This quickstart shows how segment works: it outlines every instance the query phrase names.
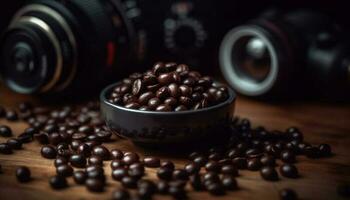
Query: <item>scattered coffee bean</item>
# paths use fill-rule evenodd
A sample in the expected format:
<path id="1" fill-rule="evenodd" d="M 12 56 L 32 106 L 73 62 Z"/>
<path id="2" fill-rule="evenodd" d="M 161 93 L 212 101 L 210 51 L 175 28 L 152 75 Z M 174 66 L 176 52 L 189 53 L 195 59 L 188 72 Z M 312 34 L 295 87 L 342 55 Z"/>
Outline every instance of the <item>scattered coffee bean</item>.
<path id="1" fill-rule="evenodd" d="M 331 146 L 327 144 L 320 144 L 318 147 L 319 151 L 321 155 L 322 156 L 324 157 L 328 157 L 332 155 L 332 153 Z"/>
<path id="2" fill-rule="evenodd" d="M 0 136 L 3 137 L 11 137 L 12 135 L 12 131 L 10 127 L 4 125 L 0 125 Z"/>
<path id="3" fill-rule="evenodd" d="M 188 174 L 185 170 L 181 169 L 177 169 L 173 171 L 173 178 L 176 180 L 188 180 Z"/>
<path id="4" fill-rule="evenodd" d="M 130 153 L 128 154 L 124 154 L 124 156 L 122 160 L 124 163 L 124 164 L 129 165 L 130 165 L 134 163 L 139 162 L 139 156 L 135 153 Z"/>
<path id="5" fill-rule="evenodd" d="M 31 177 L 31 173 L 28 167 L 22 166 L 20 168 L 19 166 L 16 170 L 16 176 L 18 181 L 21 182 L 26 182 L 30 181 Z"/>
<path id="6" fill-rule="evenodd" d="M 263 166 L 272 166 L 272 167 L 276 165 L 276 162 L 274 157 L 269 155 L 266 155 L 262 157 L 261 156 L 260 161 Z"/>
<path id="7" fill-rule="evenodd" d="M 279 194 L 281 200 L 296 200 L 298 198 L 297 195 L 294 190 L 290 189 L 284 189 L 280 191 Z"/>
<path id="8" fill-rule="evenodd" d="M 160 167 L 157 171 L 157 175 L 159 179 L 166 180 L 170 180 L 172 178 L 173 170 L 172 168 L 164 167 Z"/>
<path id="9" fill-rule="evenodd" d="M 187 195 L 186 196 L 186 192 L 182 187 L 178 187 L 170 186 L 168 190 L 169 194 L 171 195 L 176 199 L 186 199 Z"/>
<path id="10" fill-rule="evenodd" d="M 290 164 L 283 164 L 282 166 L 281 164 L 280 170 L 280 174 L 283 176 L 290 178 L 297 178 L 298 176 L 298 171 L 296 167 L 294 166 L 296 165 Z"/>
<path id="11" fill-rule="evenodd" d="M 288 163 L 295 163 L 296 161 L 295 154 L 292 152 L 288 150 L 284 150 L 286 151 L 282 151 L 280 157 L 283 162 Z"/>
<path id="12" fill-rule="evenodd" d="M 74 154 L 76 155 L 71 155 L 70 158 L 70 163 L 73 167 L 82 168 L 86 166 L 86 157 L 84 155 L 78 154 Z"/>
<path id="13" fill-rule="evenodd" d="M 121 181 L 123 177 L 127 176 L 128 174 L 128 170 L 124 168 L 116 168 L 118 169 L 113 169 L 112 173 L 112 177 L 114 180 Z"/>
<path id="14" fill-rule="evenodd" d="M 173 162 L 171 161 L 162 161 L 160 166 L 166 168 L 171 169 L 169 170 L 174 170 L 175 168 L 175 166 Z"/>
<path id="15" fill-rule="evenodd" d="M 17 111 L 11 110 L 7 110 L 6 112 L 6 116 L 5 116 L 7 120 L 11 121 L 15 121 L 18 120 L 18 116 L 16 112 Z"/>
<path id="16" fill-rule="evenodd" d="M 87 180 L 86 178 L 85 184 L 88 190 L 94 192 L 103 192 L 105 184 L 102 180 L 99 179 L 89 178 Z"/>
<path id="17" fill-rule="evenodd" d="M 8 144 L 11 149 L 17 149 L 17 150 L 22 148 L 22 142 L 20 140 L 16 139 L 8 139 L 6 143 Z"/>
<path id="18" fill-rule="evenodd" d="M 209 161 L 209 162 L 205 164 L 205 168 L 209 173 L 209 171 L 216 172 L 220 172 L 221 168 L 219 164 L 217 163 L 219 162 L 213 161 Z"/>
<path id="19" fill-rule="evenodd" d="M 67 164 L 62 164 L 64 165 L 60 165 L 56 168 L 56 172 L 58 176 L 66 177 L 71 176 L 72 176 L 73 172 L 73 168 Z"/>
<path id="20" fill-rule="evenodd" d="M 225 190 L 222 184 L 213 182 L 213 183 L 208 184 L 206 187 L 206 188 L 209 192 L 210 194 L 218 196 L 219 195 L 223 195 L 225 194 Z"/>
<path id="21" fill-rule="evenodd" d="M 113 190 L 112 196 L 112 200 L 128 200 L 130 199 L 130 195 L 128 191 L 123 189 L 118 189 L 114 191 Z"/>
<path id="22" fill-rule="evenodd" d="M 68 186 L 66 178 L 61 176 L 56 175 L 56 176 L 51 177 L 49 180 L 49 182 L 52 188 L 55 189 L 62 189 L 67 187 Z"/>
<path id="23" fill-rule="evenodd" d="M 221 181 L 222 185 L 224 186 L 226 190 L 235 190 L 239 187 L 238 186 L 236 179 L 232 176 L 224 176 Z"/>
<path id="24" fill-rule="evenodd" d="M 167 181 L 160 180 L 158 181 L 157 182 L 157 189 L 158 193 L 163 194 L 167 194 L 169 189 L 169 185 Z"/>
<path id="25" fill-rule="evenodd" d="M 137 186 L 137 179 L 133 177 L 128 176 L 124 176 L 121 180 L 122 185 L 126 188 L 136 188 Z"/>
<path id="26" fill-rule="evenodd" d="M 68 164 L 68 160 L 66 158 L 62 157 L 57 157 L 59 158 L 56 158 L 54 162 L 54 165 L 57 169 L 58 166 Z"/>
<path id="27" fill-rule="evenodd" d="M 87 178 L 87 173 L 84 171 L 74 171 L 73 176 L 74 181 L 78 184 L 84 184 Z"/>
<path id="28" fill-rule="evenodd" d="M 123 158 L 123 152 L 121 150 L 115 149 L 113 149 L 110 151 L 111 159 L 115 159 L 119 160 Z"/>
<path id="29" fill-rule="evenodd" d="M 0 143 L 0 154 L 12 154 L 13 152 L 11 146 L 6 143 Z"/>
<path id="30" fill-rule="evenodd" d="M 189 174 L 195 174 L 199 172 L 200 170 L 200 168 L 196 163 L 192 162 L 187 164 L 186 164 L 184 168 L 187 172 Z"/>
<path id="31" fill-rule="evenodd" d="M 262 165 L 259 159 L 255 158 L 251 159 L 247 162 L 247 169 L 251 170 L 252 171 L 256 171 L 260 169 Z"/>
<path id="32" fill-rule="evenodd" d="M 143 159 L 143 163 L 144 163 L 146 167 L 155 168 L 159 167 L 160 165 L 160 159 L 155 157 L 146 157 Z"/>
<path id="33" fill-rule="evenodd" d="M 41 153 L 42 157 L 49 159 L 51 159 L 55 158 L 57 154 L 56 149 L 52 146 L 48 145 L 46 145 L 41 148 Z"/>
<path id="34" fill-rule="evenodd" d="M 110 154 L 109 150 L 105 147 L 100 145 L 101 146 L 97 146 L 93 147 L 92 151 L 92 155 L 95 155 L 100 157 L 104 160 L 109 160 L 110 158 Z"/>

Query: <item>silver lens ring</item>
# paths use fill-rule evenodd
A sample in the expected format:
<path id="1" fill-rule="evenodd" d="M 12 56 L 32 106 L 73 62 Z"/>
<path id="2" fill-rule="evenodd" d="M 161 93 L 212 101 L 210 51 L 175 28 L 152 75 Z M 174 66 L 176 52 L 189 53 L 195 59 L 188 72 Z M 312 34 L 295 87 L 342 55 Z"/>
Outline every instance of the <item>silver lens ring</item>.
<path id="1" fill-rule="evenodd" d="M 273 86 L 277 78 L 279 69 L 278 68 L 278 57 L 275 49 L 272 43 L 266 36 L 259 26 L 251 25 L 246 26 L 242 26 L 235 28 L 228 32 L 224 38 L 222 43 L 220 47 L 219 56 L 220 67 L 224 77 L 231 86 L 240 93 L 250 96 L 257 96 L 262 95 L 269 91 Z M 244 37 L 254 37 L 258 38 L 263 41 L 266 46 L 271 58 L 271 65 L 270 70 L 267 76 L 263 81 L 259 82 L 255 82 L 250 79 L 240 76 L 239 68 L 235 62 L 232 58 L 232 56 L 235 46 L 239 40 Z"/>
<path id="2" fill-rule="evenodd" d="M 55 72 L 53 78 L 46 84 L 41 88 L 40 92 L 46 92 L 54 87 L 54 86 L 58 81 L 61 75 L 62 71 L 62 59 L 61 48 L 56 36 L 52 30 L 47 23 L 40 19 L 36 17 L 28 16 L 22 16 L 16 21 L 10 25 L 10 29 L 12 28 L 16 28 L 17 25 L 22 24 L 30 24 L 35 26 L 42 30 L 49 39 L 52 44 L 54 48 L 57 60 L 56 63 Z"/>
<path id="3" fill-rule="evenodd" d="M 55 19 L 58 24 L 59 22 L 59 24 L 64 31 L 68 38 L 69 42 L 72 47 L 73 53 L 73 64 L 71 70 L 71 72 L 64 82 L 59 85 L 58 84 L 55 88 L 56 91 L 60 91 L 64 89 L 71 83 L 74 78 L 76 74 L 77 68 L 77 43 L 72 30 L 71 29 L 69 25 L 61 14 L 55 10 L 47 6 L 39 4 L 32 4 L 27 6 L 26 6 L 17 12 L 15 17 L 14 18 L 12 23 L 14 23 L 19 20 L 22 16 L 29 12 L 37 11 L 48 15 Z M 62 61 L 62 56 L 61 59 Z"/>

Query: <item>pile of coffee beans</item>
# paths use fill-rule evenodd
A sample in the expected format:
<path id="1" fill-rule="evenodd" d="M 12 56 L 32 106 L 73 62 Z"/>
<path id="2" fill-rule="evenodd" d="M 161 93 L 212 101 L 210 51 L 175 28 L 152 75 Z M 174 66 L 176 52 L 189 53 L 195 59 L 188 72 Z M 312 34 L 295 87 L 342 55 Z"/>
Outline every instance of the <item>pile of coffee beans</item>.
<path id="1" fill-rule="evenodd" d="M 249 120 L 236 118 L 230 125 L 231 138 L 226 144 L 219 147 L 214 147 L 202 152 L 193 152 L 188 155 L 188 162 L 181 167 L 175 165 L 172 161 L 162 160 L 153 156 L 142 156 L 135 152 L 125 151 L 118 149 L 108 149 L 103 144 L 111 140 L 112 133 L 101 119 L 98 102 L 90 102 L 80 106 L 67 106 L 52 110 L 41 107 L 34 107 L 27 103 L 20 104 L 18 113 L 11 109 L 11 114 L 28 123 L 29 127 L 15 138 L 11 138 L 5 143 L 0 143 L 0 154 L 10 154 L 19 149 L 22 144 L 34 141 L 41 145 L 41 154 L 44 159 L 52 159 L 53 166 L 57 172 L 51 176 L 48 183 L 53 189 L 57 190 L 69 187 L 67 179 L 73 179 L 76 185 L 85 186 L 88 191 L 95 192 L 103 192 L 107 186 L 106 181 L 108 175 L 115 181 L 119 182 L 121 187 L 114 191 L 112 195 L 112 199 L 128 199 L 135 196 L 140 199 L 149 199 L 155 194 L 170 195 L 177 199 L 185 199 L 190 187 L 192 191 L 206 191 L 212 195 L 224 195 L 229 191 L 239 190 L 239 185 L 235 177 L 240 175 L 241 170 L 255 171 L 260 174 L 263 180 L 270 181 L 279 181 L 281 176 L 293 179 L 300 177 L 296 164 L 299 156 L 305 156 L 312 159 L 331 156 L 332 152 L 329 144 L 313 145 L 306 142 L 301 131 L 293 126 L 284 131 L 270 131 L 262 127 L 252 127 Z M 21 182 L 28 182 L 32 176 L 28 167 L 19 167 L 16 172 L 17 179 Z M 281 199 L 296 199 L 297 195 L 293 190 L 286 188 L 279 193 Z M 10 127 L 0 125 L 1 137 L 12 137 L 12 131 Z M 169 64 L 156 64 L 153 74 L 163 74 L 156 69 L 172 66 Z M 112 170 L 112 174 L 106 174 L 104 168 L 106 161 Z M 7 111 L 0 106 L 0 117 L 8 117 Z M 149 169 L 156 172 L 156 178 L 149 177 Z M 133 80 L 144 80 L 146 75 L 141 76 Z M 187 69 L 184 65 L 176 65 L 176 69 L 180 68 Z M 199 77 L 197 83 L 207 80 Z M 134 94 L 140 94 L 135 88 Z M 277 161 L 282 163 L 277 167 Z M 218 88 L 216 91 L 225 91 Z M 186 109 L 192 108 L 187 105 Z M 197 86 L 193 85 L 192 90 Z"/>
<path id="2" fill-rule="evenodd" d="M 148 111 L 160 111 L 164 112 L 175 111 L 196 110 L 219 104 L 227 99 L 229 95 L 227 87 L 214 82 L 212 77 L 206 76 L 202 76 L 198 71 L 191 71 L 189 67 L 185 64 L 167 63 L 157 62 L 150 71 L 149 70 L 144 73 L 136 73 L 132 74 L 127 78 L 123 80 L 121 84 L 115 87 L 107 100 L 114 104 L 123 106 L 127 108 Z"/>

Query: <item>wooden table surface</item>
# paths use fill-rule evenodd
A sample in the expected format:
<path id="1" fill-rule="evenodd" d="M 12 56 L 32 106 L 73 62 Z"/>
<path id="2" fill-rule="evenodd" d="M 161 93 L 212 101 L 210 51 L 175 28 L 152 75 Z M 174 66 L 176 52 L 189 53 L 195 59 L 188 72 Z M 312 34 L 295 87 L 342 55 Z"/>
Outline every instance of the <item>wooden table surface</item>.
<path id="1" fill-rule="evenodd" d="M 344 199 L 337 195 L 336 187 L 339 182 L 350 181 L 350 104 L 343 104 L 306 102 L 296 103 L 287 102 L 281 103 L 266 103 L 240 97 L 236 105 L 236 115 L 251 119 L 254 126 L 263 125 L 269 129 L 279 129 L 284 130 L 291 126 L 297 126 L 304 132 L 305 140 L 313 144 L 326 143 L 331 144 L 335 154 L 334 157 L 314 160 L 309 159 L 299 155 L 297 164 L 301 177 L 297 179 L 282 178 L 276 182 L 263 181 L 258 172 L 240 171 L 240 175 L 237 179 L 240 189 L 229 193 L 225 196 L 220 197 L 216 199 L 278 199 L 278 191 L 283 188 L 293 188 L 301 199 Z M 68 179 L 70 187 L 61 191 L 53 191 L 48 184 L 48 178 L 56 173 L 52 160 L 43 159 L 40 155 L 40 146 L 35 142 L 24 145 L 23 150 L 16 151 L 11 155 L 0 155 L 0 163 L 3 168 L 3 174 L 0 174 L 0 200 L 13 199 L 109 199 L 113 190 L 121 186 L 109 176 L 110 172 L 109 162 L 105 162 L 105 168 L 108 179 L 108 185 L 104 193 L 92 193 L 87 191 L 85 187 L 74 184 L 72 178 Z M 113 142 L 106 145 L 110 148 L 118 148 L 122 150 L 137 151 L 141 156 L 148 155 L 157 155 L 159 154 L 135 147 L 129 141 L 117 139 Z M 0 104 L 11 108 L 26 97 L 14 94 L 2 88 L 0 95 Z M 22 165 L 30 167 L 33 179 L 30 183 L 17 183 L 15 176 L 15 167 Z M 0 124 L 6 124 L 12 127 L 15 134 L 20 134 L 26 125 L 19 122 L 11 123 L 1 119 Z M 189 192 L 189 199 L 213 199 L 214 197 L 205 192 Z M 169 159 L 174 161 L 180 166 L 185 163 L 185 159 L 177 158 L 167 155 L 159 155 L 163 159 Z M 155 177 L 155 170 L 147 170 L 147 174 L 150 178 Z M 168 196 L 156 195 L 154 199 L 172 199 Z M 4 142 L 6 138 L 0 138 L 0 142 Z"/>

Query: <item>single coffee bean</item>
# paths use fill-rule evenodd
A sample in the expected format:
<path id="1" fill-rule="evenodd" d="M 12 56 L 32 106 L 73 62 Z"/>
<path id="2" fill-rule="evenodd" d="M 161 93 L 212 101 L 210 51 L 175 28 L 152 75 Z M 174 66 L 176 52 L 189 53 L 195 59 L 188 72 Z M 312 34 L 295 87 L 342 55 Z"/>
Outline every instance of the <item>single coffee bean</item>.
<path id="1" fill-rule="evenodd" d="M 129 165 L 130 165 L 134 163 L 139 162 L 139 156 L 135 153 L 130 153 L 128 154 L 124 154 L 124 156 L 122 160 L 124 163 L 124 164 Z"/>
<path id="2" fill-rule="evenodd" d="M 78 131 L 84 133 L 88 134 L 92 134 L 94 131 L 93 127 L 88 125 L 82 125 L 84 126 L 80 126 L 78 129 Z"/>
<path id="3" fill-rule="evenodd" d="M 112 200 L 128 200 L 130 199 L 130 195 L 128 191 L 123 189 L 118 189 L 114 191 L 113 190 L 112 196 Z"/>
<path id="4" fill-rule="evenodd" d="M 292 152 L 288 150 L 284 150 L 286 151 L 282 151 L 280 157 L 283 162 L 288 163 L 295 163 L 296 161 L 295 154 Z"/>
<path id="5" fill-rule="evenodd" d="M 208 172 L 206 173 L 205 173 L 203 177 L 203 181 L 212 180 L 210 181 L 219 182 L 220 180 L 220 179 L 217 173 L 213 172 Z"/>
<path id="6" fill-rule="evenodd" d="M 160 166 L 160 160 L 159 158 L 151 157 L 146 157 L 143 159 L 143 163 L 144 163 L 146 167 L 152 168 L 156 168 Z"/>
<path id="7" fill-rule="evenodd" d="M 173 171 L 175 168 L 175 166 L 173 162 L 171 161 L 162 161 L 160 166 L 166 168 L 167 168 Z"/>
<path id="8" fill-rule="evenodd" d="M 262 164 L 264 166 L 275 166 L 276 164 L 275 158 L 274 157 L 269 155 L 266 155 L 260 158 L 261 165 Z"/>
<path id="9" fill-rule="evenodd" d="M 138 190 L 137 192 L 138 196 L 144 199 L 148 199 L 156 192 L 157 188 L 157 187 L 154 182 L 153 182 L 149 180 L 142 179 L 138 181 L 137 186 Z"/>
<path id="10" fill-rule="evenodd" d="M 49 180 L 49 182 L 52 188 L 55 189 L 62 189 L 67 187 L 68 186 L 67 181 L 65 177 L 56 175 L 56 176 L 51 177 Z"/>
<path id="11" fill-rule="evenodd" d="M 314 158 L 312 159 L 319 158 L 321 155 L 319 148 L 310 146 L 306 147 L 305 146 L 304 153 L 308 158 Z"/>
<path id="12" fill-rule="evenodd" d="M 28 167 L 22 166 L 20 168 L 19 166 L 16 170 L 16 176 L 18 181 L 21 182 L 26 182 L 30 181 L 31 177 L 31 173 Z"/>
<path id="13" fill-rule="evenodd" d="M 20 140 L 16 139 L 8 139 L 6 143 L 8 144 L 11 149 L 17 149 L 17 150 L 22 148 L 22 142 Z"/>
<path id="14" fill-rule="evenodd" d="M 63 142 L 63 141 L 60 134 L 56 132 L 52 133 L 51 133 L 48 135 L 49 143 L 53 145 L 56 145 L 62 142 Z"/>
<path id="15" fill-rule="evenodd" d="M 91 147 L 88 145 L 84 143 L 83 143 L 79 145 L 77 149 L 77 153 L 86 157 L 90 156 L 91 152 Z"/>
<path id="16" fill-rule="evenodd" d="M 41 153 L 42 157 L 49 159 L 53 159 L 55 158 L 57 154 L 56 149 L 52 146 L 48 145 L 46 145 L 41 148 Z"/>
<path id="17" fill-rule="evenodd" d="M 162 62 L 158 62 L 153 66 L 152 71 L 155 75 L 159 75 L 159 74 L 167 72 L 167 68 L 166 68 L 164 63 Z"/>
<path id="18" fill-rule="evenodd" d="M 203 190 L 203 186 L 202 181 L 200 175 L 196 173 L 197 174 L 195 174 L 191 176 L 190 177 L 190 183 L 193 189 L 197 191 Z"/>
<path id="19" fill-rule="evenodd" d="M 104 160 L 106 160 L 110 159 L 110 154 L 109 150 L 105 147 L 101 145 L 99 146 L 97 146 L 93 147 L 92 151 L 92 155 L 95 155 L 100 157 Z"/>
<path id="20" fill-rule="evenodd" d="M 123 187 L 128 188 L 136 188 L 137 186 L 137 179 L 133 177 L 128 176 L 124 176 L 121 180 L 121 182 L 123 186 Z"/>
<path id="21" fill-rule="evenodd" d="M 72 136 L 72 139 L 75 140 L 81 140 L 82 141 L 86 139 L 87 138 L 87 134 L 82 132 L 77 132 L 78 133 L 74 133 Z"/>
<path id="22" fill-rule="evenodd" d="M 41 144 L 47 144 L 49 143 L 48 134 L 44 132 L 41 132 L 33 135 L 34 139 L 40 143 Z"/>
<path id="23" fill-rule="evenodd" d="M 294 190 L 290 189 L 284 189 L 279 192 L 279 196 L 281 200 L 296 200 L 298 198 L 297 195 Z"/>
<path id="24" fill-rule="evenodd" d="M 103 164 L 103 160 L 100 156 L 94 155 L 93 155 L 89 157 L 88 160 L 88 164 L 91 165 L 95 165 L 102 166 Z"/>
<path id="25" fill-rule="evenodd" d="M 61 165 L 65 165 L 68 164 L 68 160 L 66 158 L 62 157 L 59 157 L 55 159 L 54 164 L 54 165 L 56 168 Z"/>
<path id="26" fill-rule="evenodd" d="M 159 179 L 166 180 L 170 180 L 172 178 L 173 170 L 173 169 L 166 167 L 160 167 L 157 171 L 157 175 Z"/>
<path id="27" fill-rule="evenodd" d="M 173 83 L 169 85 L 168 86 L 170 94 L 171 97 L 176 98 L 180 95 L 180 91 L 178 85 L 175 83 Z"/>
<path id="28" fill-rule="evenodd" d="M 121 181 L 123 177 L 128 176 L 128 170 L 124 168 L 115 168 L 117 169 L 113 169 L 112 173 L 112 177 L 114 180 Z"/>
<path id="29" fill-rule="evenodd" d="M 78 184 L 84 184 L 87 178 L 87 173 L 84 171 L 74 171 L 73 176 L 74 181 Z"/>
<path id="30" fill-rule="evenodd" d="M 189 110 L 187 108 L 187 107 L 183 105 L 180 105 L 176 107 L 175 110 L 176 112 Z"/>
<path id="31" fill-rule="evenodd" d="M 135 102 L 129 102 L 131 103 L 127 103 L 125 106 L 125 108 L 132 109 L 136 109 L 140 108 L 140 104 L 139 104 Z"/>
<path id="32" fill-rule="evenodd" d="M 67 164 L 62 164 L 64 165 L 59 165 L 56 169 L 56 171 L 57 175 L 65 177 L 72 176 L 73 172 L 73 168 Z"/>
<path id="33" fill-rule="evenodd" d="M 75 151 L 77 151 L 79 146 L 83 143 L 82 142 L 78 140 L 72 140 L 70 144 L 71 149 Z"/>
<path id="34" fill-rule="evenodd" d="M 167 106 L 173 107 L 177 105 L 177 99 L 173 97 L 170 97 L 164 100 L 164 104 L 169 105 Z"/>
<path id="35" fill-rule="evenodd" d="M 199 166 L 203 167 L 207 162 L 207 158 L 204 156 L 197 156 L 197 157 L 193 159 L 193 162 L 197 163 Z"/>
<path id="36" fill-rule="evenodd" d="M 238 176 L 238 170 L 235 166 L 231 165 L 223 165 L 221 168 L 221 173 L 223 174 L 235 176 Z"/>
<path id="37" fill-rule="evenodd" d="M 70 163 L 73 167 L 82 168 L 86 166 L 86 157 L 84 155 L 78 154 L 74 154 L 76 155 L 71 155 L 70 158 Z"/>
<path id="38" fill-rule="evenodd" d="M 134 81 L 132 88 L 132 94 L 135 95 L 139 95 L 143 89 L 144 88 L 144 84 L 143 84 L 141 79 L 138 79 Z"/>
<path id="39" fill-rule="evenodd" d="M 328 157 L 332 155 L 332 153 L 331 146 L 327 144 L 320 144 L 318 147 L 319 151 L 321 156 L 326 157 Z"/>
<path id="40" fill-rule="evenodd" d="M 180 85 L 179 88 L 180 94 L 181 96 L 190 97 L 192 94 L 192 88 L 188 87 L 190 86 L 184 85 Z"/>
<path id="41" fill-rule="evenodd" d="M 262 165 L 259 159 L 255 158 L 251 159 L 247 162 L 247 169 L 251 170 L 252 171 L 256 171 L 260 169 Z"/>
<path id="42" fill-rule="evenodd" d="M 161 180 L 157 181 L 157 192 L 161 194 L 167 194 L 169 189 L 169 185 L 167 181 L 166 181 Z"/>
<path id="43" fill-rule="evenodd" d="M 8 121 L 14 121 L 18 120 L 18 115 L 16 111 L 12 110 L 7 110 L 6 112 L 6 116 L 5 116 Z"/>
<path id="44" fill-rule="evenodd" d="M 176 180 L 188 180 L 188 175 L 187 171 L 186 171 L 182 169 L 177 169 L 173 171 L 173 178 Z"/>
<path id="45" fill-rule="evenodd" d="M 278 175 L 276 171 L 273 167 L 269 166 L 265 166 L 261 168 L 260 171 L 261 176 L 266 180 L 270 181 L 274 181 L 278 180 Z"/>
<path id="46" fill-rule="evenodd" d="M 237 182 L 235 178 L 231 176 L 224 176 L 221 180 L 221 182 L 223 186 L 226 190 L 236 190 L 238 187 Z"/>
<path id="47" fill-rule="evenodd" d="M 157 106 L 155 110 L 157 111 L 166 112 L 170 112 L 172 110 L 170 106 L 166 104 L 162 104 L 158 106 Z"/>
<path id="48" fill-rule="evenodd" d="M 150 99 L 154 98 L 155 96 L 155 94 L 151 91 L 147 92 L 146 92 L 140 95 L 138 99 L 138 103 L 142 105 L 147 105 Z"/>
<path id="49" fill-rule="evenodd" d="M 186 199 L 186 190 L 185 192 L 184 188 L 178 187 L 170 186 L 168 190 L 169 194 L 173 196 L 176 199 Z"/>
<path id="50" fill-rule="evenodd" d="M 219 195 L 223 195 L 225 194 L 225 190 L 222 184 L 218 183 L 212 183 L 208 185 L 206 186 L 208 187 L 206 187 L 210 194 L 217 196 Z"/>
<path id="51" fill-rule="evenodd" d="M 143 176 L 144 176 L 144 168 L 129 168 L 128 173 L 129 176 L 134 178 L 139 179 Z"/>
<path id="52" fill-rule="evenodd" d="M 92 192 L 103 192 L 104 190 L 105 183 L 101 180 L 99 179 L 87 178 L 85 182 L 85 184 L 88 190 Z"/>
<path id="53" fill-rule="evenodd" d="M 158 98 L 151 98 L 148 102 L 148 107 L 153 110 L 157 108 L 161 103 L 161 100 Z"/>
<path id="54" fill-rule="evenodd" d="M 174 80 L 174 78 L 173 73 L 162 73 L 164 74 L 160 74 L 157 78 L 159 83 L 163 85 L 168 85 L 175 82 L 177 80 Z"/>
<path id="55" fill-rule="evenodd" d="M 10 137 L 12 136 L 12 132 L 11 128 L 5 125 L 1 125 L 0 128 L 0 136 L 3 137 Z"/>
<path id="56" fill-rule="evenodd" d="M 196 163 L 192 162 L 187 164 L 186 164 L 184 168 L 187 172 L 189 174 L 195 174 L 199 172 L 200 170 L 200 168 Z"/>
<path id="57" fill-rule="evenodd" d="M 296 165 L 290 164 L 283 164 L 282 166 L 281 164 L 280 170 L 280 174 L 283 176 L 290 178 L 297 178 L 298 176 L 298 171 L 296 167 L 294 166 Z"/>
<path id="58" fill-rule="evenodd" d="M 162 86 L 164 87 L 159 88 L 156 93 L 156 97 L 160 99 L 165 99 L 170 96 L 170 89 L 166 86 Z"/>
<path id="59" fill-rule="evenodd" d="M 221 169 L 219 164 L 217 163 L 219 162 L 214 161 L 210 161 L 206 163 L 205 166 L 206 171 L 210 172 L 208 171 L 216 172 L 220 172 L 220 168 Z"/>

